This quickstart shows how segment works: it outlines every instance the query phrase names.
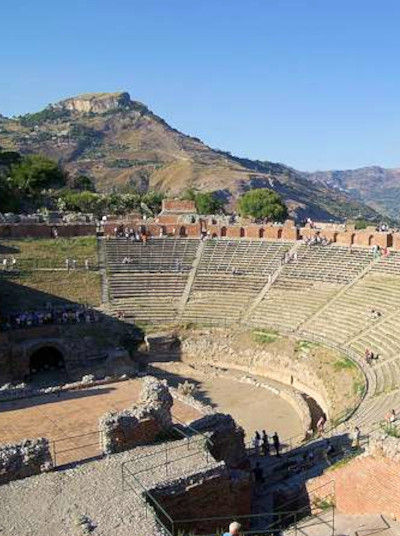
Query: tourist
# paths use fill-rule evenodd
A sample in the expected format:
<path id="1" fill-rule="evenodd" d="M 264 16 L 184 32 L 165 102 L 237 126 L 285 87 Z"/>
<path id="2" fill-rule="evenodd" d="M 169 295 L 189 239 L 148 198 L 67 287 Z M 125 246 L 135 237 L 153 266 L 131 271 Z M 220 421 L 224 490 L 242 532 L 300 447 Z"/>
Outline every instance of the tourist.
<path id="1" fill-rule="evenodd" d="M 270 453 L 270 447 L 268 437 L 265 430 L 262 431 L 261 443 L 262 455 L 265 456 Z"/>
<path id="2" fill-rule="evenodd" d="M 323 413 L 317 423 L 317 429 L 320 436 L 323 435 L 324 431 L 324 429 L 327 419 L 325 413 Z"/>
<path id="3" fill-rule="evenodd" d="M 261 439 L 260 435 L 258 431 L 256 431 L 253 440 L 253 447 L 257 456 L 259 455 L 259 451 L 260 447 Z"/>
<path id="4" fill-rule="evenodd" d="M 3 270 L 6 270 L 7 268 L 7 258 L 4 258 L 2 262 L 3 266 Z"/>
<path id="5" fill-rule="evenodd" d="M 352 447 L 357 450 L 360 448 L 360 439 L 361 433 L 359 427 L 355 426 L 352 438 Z"/>
<path id="6" fill-rule="evenodd" d="M 391 411 L 386 414 L 385 419 L 388 424 L 393 424 L 396 420 L 396 413 L 394 409 L 391 410 Z"/>
<path id="7" fill-rule="evenodd" d="M 277 457 L 280 457 L 280 440 L 277 432 L 276 431 L 272 437 L 272 438 Z"/>
<path id="8" fill-rule="evenodd" d="M 255 484 L 259 485 L 264 483 L 264 478 L 263 471 L 260 465 L 260 462 L 257 462 L 255 467 L 253 470 Z"/>
<path id="9" fill-rule="evenodd" d="M 240 536 L 241 532 L 241 525 L 237 522 L 231 522 L 229 526 L 229 532 L 224 533 L 223 536 Z"/>
<path id="10" fill-rule="evenodd" d="M 89 263 L 89 259 L 85 259 L 84 263 L 85 265 L 85 269 L 88 270 L 90 269 Z"/>
<path id="11" fill-rule="evenodd" d="M 67 271 L 69 271 L 70 267 L 70 261 L 68 257 L 65 261 L 65 263 Z"/>

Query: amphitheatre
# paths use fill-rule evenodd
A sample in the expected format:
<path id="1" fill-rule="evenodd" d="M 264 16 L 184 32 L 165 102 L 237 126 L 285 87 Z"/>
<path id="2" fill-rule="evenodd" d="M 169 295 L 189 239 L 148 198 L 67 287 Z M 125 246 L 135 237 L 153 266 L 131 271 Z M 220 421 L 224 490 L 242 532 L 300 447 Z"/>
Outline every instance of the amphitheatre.
<path id="1" fill-rule="evenodd" d="M 203 536 L 223 533 L 234 519 L 241 523 L 245 534 L 305 534 L 320 536 L 338 534 L 400 534 L 400 423 L 385 420 L 392 410 L 400 419 L 400 232 L 370 228 L 356 231 L 351 225 L 312 222 L 301 227 L 288 220 L 282 224 L 231 223 L 227 216 L 198 216 L 192 201 L 164 200 L 161 213 L 153 218 L 109 218 L 97 223 L 0 223 L 0 534 L 9 536 L 60 535 L 126 536 L 193 535 Z M 255 431 L 267 430 L 270 449 L 265 452 L 252 441 Z M 280 439 L 280 456 L 276 455 L 271 437 L 276 431 Z M 257 462 L 263 470 L 262 480 L 253 477 Z"/>

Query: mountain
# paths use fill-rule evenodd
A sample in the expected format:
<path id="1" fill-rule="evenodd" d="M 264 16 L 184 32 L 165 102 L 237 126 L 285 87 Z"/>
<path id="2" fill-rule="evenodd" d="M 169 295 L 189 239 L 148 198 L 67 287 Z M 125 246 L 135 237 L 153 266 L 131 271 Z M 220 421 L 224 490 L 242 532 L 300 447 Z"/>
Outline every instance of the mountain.
<path id="1" fill-rule="evenodd" d="M 306 178 L 317 184 L 343 192 L 349 195 L 354 199 L 366 204 L 378 211 L 397 221 L 400 220 L 400 169 L 387 169 L 376 166 L 371 166 L 352 170 L 336 171 L 326 171 L 303 174 Z"/>
<path id="2" fill-rule="evenodd" d="M 235 157 L 228 153 L 212 149 L 196 138 L 186 135 L 171 127 L 142 103 L 132 100 L 127 92 L 87 94 L 69 98 L 48 106 L 43 111 L 14 118 L 0 117 L 0 147 L 25 153 L 41 153 L 59 161 L 72 177 L 82 173 L 94 179 L 97 190 L 105 192 L 154 189 L 167 192 L 171 195 L 178 195 L 189 188 L 194 188 L 202 191 L 217 190 L 232 206 L 239 195 L 248 189 L 260 187 L 269 187 L 281 193 L 288 205 L 291 214 L 299 219 L 309 217 L 319 220 L 341 219 L 359 216 L 372 219 L 379 219 L 377 212 L 338 188 L 331 188 L 322 181 L 311 179 L 305 174 L 281 164 L 257 161 Z"/>

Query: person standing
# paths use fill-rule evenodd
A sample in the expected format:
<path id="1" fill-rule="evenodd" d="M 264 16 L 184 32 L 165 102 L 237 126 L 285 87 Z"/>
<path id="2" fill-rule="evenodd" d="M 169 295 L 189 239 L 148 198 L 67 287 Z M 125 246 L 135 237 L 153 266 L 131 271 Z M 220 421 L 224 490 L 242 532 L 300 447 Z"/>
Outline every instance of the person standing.
<path id="1" fill-rule="evenodd" d="M 360 439 L 361 433 L 359 427 L 356 426 L 354 429 L 353 436 L 353 442 L 352 444 L 353 448 L 358 450 L 360 447 Z"/>
<path id="2" fill-rule="evenodd" d="M 276 431 L 272 437 L 272 438 L 277 457 L 280 457 L 280 440 L 277 432 Z"/>
<path id="3" fill-rule="evenodd" d="M 256 431 L 253 440 L 253 447 L 257 456 L 259 455 L 259 451 L 260 447 L 261 439 L 260 435 L 258 431 Z"/>
<path id="4" fill-rule="evenodd" d="M 270 447 L 268 437 L 265 430 L 262 431 L 261 443 L 262 453 L 264 457 L 270 453 Z"/>

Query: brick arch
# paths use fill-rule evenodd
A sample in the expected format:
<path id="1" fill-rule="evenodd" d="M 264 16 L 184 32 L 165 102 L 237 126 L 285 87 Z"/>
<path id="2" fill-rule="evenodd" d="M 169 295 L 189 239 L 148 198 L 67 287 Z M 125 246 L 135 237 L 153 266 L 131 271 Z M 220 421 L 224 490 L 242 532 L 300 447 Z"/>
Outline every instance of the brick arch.
<path id="1" fill-rule="evenodd" d="M 70 356 L 70 353 L 67 348 L 64 344 L 62 340 L 58 338 L 42 338 L 25 342 L 21 358 L 23 362 L 22 364 L 25 370 L 25 375 L 29 375 L 30 365 L 31 358 L 34 353 L 38 351 L 42 348 L 49 347 L 53 348 L 59 352 L 63 357 L 66 368 L 68 370 L 68 360 Z"/>

